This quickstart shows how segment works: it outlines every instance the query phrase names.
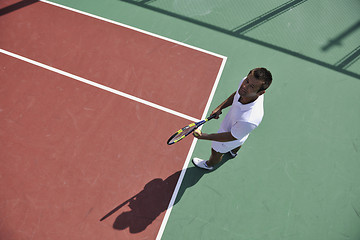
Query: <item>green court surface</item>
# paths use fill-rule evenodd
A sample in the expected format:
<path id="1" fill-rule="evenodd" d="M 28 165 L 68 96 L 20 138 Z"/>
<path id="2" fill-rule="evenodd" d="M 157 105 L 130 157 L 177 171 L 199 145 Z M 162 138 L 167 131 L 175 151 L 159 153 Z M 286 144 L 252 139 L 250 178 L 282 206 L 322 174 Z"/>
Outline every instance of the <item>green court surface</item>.
<path id="1" fill-rule="evenodd" d="M 55 2 L 216 53 L 228 58 L 210 108 L 210 112 L 236 90 L 241 79 L 253 68 L 261 66 L 268 68 L 273 74 L 273 83 L 265 95 L 265 115 L 262 123 L 251 135 L 235 159 L 224 161 L 221 167 L 210 173 L 197 169 L 190 163 L 161 239 L 226 239 L 261 240 L 360 240 L 360 30 L 360 1 L 356 0 L 302 0 L 287 1 L 275 0 L 266 1 L 212 0 L 154 0 L 150 1 L 114 0 L 82 0 L 78 1 L 64 0 Z M 198 141 L 192 156 L 207 158 L 210 153 L 210 142 Z M 206 132 L 216 132 L 221 121 L 210 121 L 202 130 Z"/>

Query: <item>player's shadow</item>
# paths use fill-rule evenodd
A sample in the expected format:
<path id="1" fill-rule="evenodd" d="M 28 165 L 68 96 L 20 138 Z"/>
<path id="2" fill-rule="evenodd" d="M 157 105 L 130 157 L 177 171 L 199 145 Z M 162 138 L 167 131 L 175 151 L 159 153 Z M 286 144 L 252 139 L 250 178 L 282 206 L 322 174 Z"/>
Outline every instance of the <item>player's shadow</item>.
<path id="1" fill-rule="evenodd" d="M 103 217 L 100 221 L 104 220 L 119 210 L 126 205 L 132 210 L 129 211 L 123 211 L 116 219 L 113 224 L 113 228 L 119 230 L 124 230 L 129 228 L 129 232 L 135 234 L 143 231 L 163 212 L 167 209 L 181 172 L 182 171 L 178 171 L 173 174 L 164 180 L 160 178 L 153 179 L 144 186 L 143 190 L 134 196 L 122 203 Z M 176 199 L 174 205 L 178 203 L 187 189 L 195 185 L 206 174 L 210 174 L 211 172 L 192 166 L 187 169 Z M 219 168 L 223 164 L 230 159 L 226 154 L 222 161 L 212 172 Z"/>

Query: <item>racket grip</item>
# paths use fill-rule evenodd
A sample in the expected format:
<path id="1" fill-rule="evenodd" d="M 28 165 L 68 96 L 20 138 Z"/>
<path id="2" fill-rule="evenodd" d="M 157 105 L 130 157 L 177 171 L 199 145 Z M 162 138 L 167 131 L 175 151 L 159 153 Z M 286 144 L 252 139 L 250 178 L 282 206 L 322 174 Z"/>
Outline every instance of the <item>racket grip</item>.
<path id="1" fill-rule="evenodd" d="M 211 115 L 207 118 L 208 121 L 216 117 L 216 114 L 213 114 Z"/>

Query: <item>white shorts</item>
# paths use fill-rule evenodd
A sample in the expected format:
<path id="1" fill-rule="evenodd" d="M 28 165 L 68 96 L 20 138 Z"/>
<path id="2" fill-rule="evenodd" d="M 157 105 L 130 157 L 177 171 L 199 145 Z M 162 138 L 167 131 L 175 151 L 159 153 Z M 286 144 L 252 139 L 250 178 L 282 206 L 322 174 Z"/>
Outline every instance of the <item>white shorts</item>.
<path id="1" fill-rule="evenodd" d="M 222 153 L 226 153 L 242 145 L 242 143 L 238 141 L 224 142 L 219 142 L 213 141 L 212 144 L 212 149 L 213 149 L 217 152 Z"/>
<path id="2" fill-rule="evenodd" d="M 242 146 L 247 139 L 249 135 L 250 134 L 248 134 L 240 140 L 238 140 L 227 142 L 220 142 L 212 141 L 212 148 L 217 152 L 222 153 L 226 153 L 240 146 Z M 228 132 L 221 127 L 223 127 L 221 124 L 219 131 L 218 129 L 218 133 L 226 132 Z"/>

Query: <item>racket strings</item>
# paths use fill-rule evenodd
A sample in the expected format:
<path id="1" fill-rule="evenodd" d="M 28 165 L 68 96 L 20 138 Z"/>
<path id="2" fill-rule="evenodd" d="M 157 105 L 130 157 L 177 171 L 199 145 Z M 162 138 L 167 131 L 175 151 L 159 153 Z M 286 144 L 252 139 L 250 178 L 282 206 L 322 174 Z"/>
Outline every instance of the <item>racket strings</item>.
<path id="1" fill-rule="evenodd" d="M 178 141 L 186 136 L 193 131 L 196 127 L 196 126 L 188 126 L 184 128 L 183 129 L 173 136 L 173 137 L 170 141 L 170 143 L 174 143 Z"/>
<path id="2" fill-rule="evenodd" d="M 199 122 L 195 123 L 193 123 L 183 128 L 178 131 L 168 139 L 167 144 L 170 145 L 175 143 L 179 141 L 184 138 L 192 132 L 197 128 L 204 124 L 206 122 L 216 117 L 216 114 L 213 114 L 208 118 Z"/>

